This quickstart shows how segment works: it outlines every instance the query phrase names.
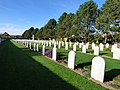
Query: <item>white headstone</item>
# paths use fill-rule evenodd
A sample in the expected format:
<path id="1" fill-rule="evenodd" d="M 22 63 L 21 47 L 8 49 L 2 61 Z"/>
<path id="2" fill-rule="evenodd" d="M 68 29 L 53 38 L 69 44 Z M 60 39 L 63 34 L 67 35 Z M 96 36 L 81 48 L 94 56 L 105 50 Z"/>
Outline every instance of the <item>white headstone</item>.
<path id="1" fill-rule="evenodd" d="M 105 61 L 102 57 L 96 56 L 98 57 L 94 57 L 92 60 L 91 74 L 91 77 L 94 78 L 94 79 L 100 81 L 101 82 L 105 81 L 104 80 L 105 66 Z"/>
<path id="2" fill-rule="evenodd" d="M 70 51 L 68 55 L 68 67 L 72 69 L 74 69 L 75 65 L 75 59 L 76 55 L 74 51 Z"/>
<path id="3" fill-rule="evenodd" d="M 52 59 L 55 60 L 56 60 L 57 54 L 57 49 L 55 48 L 53 48 Z"/>
<path id="4" fill-rule="evenodd" d="M 86 45 L 83 45 L 82 49 L 82 53 L 86 53 Z"/>
<path id="5" fill-rule="evenodd" d="M 58 46 L 59 50 L 61 47 L 61 42 L 59 41 Z"/>
<path id="6" fill-rule="evenodd" d="M 72 42 L 70 40 L 69 45 L 70 48 L 72 46 Z"/>
<path id="7" fill-rule="evenodd" d="M 115 48 L 113 54 L 113 59 L 117 59 L 120 60 L 120 49 L 119 48 Z"/>
<path id="8" fill-rule="evenodd" d="M 64 42 L 62 40 L 62 46 L 64 46 Z"/>
<path id="9" fill-rule="evenodd" d="M 76 51 L 76 43 L 74 43 L 73 47 L 73 51 Z"/>
<path id="10" fill-rule="evenodd" d="M 46 41 L 46 46 L 48 46 L 48 41 Z"/>
<path id="11" fill-rule="evenodd" d="M 106 48 L 109 48 L 109 43 L 106 43 Z"/>
<path id="12" fill-rule="evenodd" d="M 100 51 L 103 51 L 104 47 L 104 46 L 101 42 L 99 46 L 100 46 Z"/>
<path id="13" fill-rule="evenodd" d="M 79 48 L 82 48 L 82 43 L 79 43 Z"/>
<path id="14" fill-rule="evenodd" d="M 112 44 L 111 52 L 114 52 L 117 47 L 117 45 L 115 43 L 113 46 Z"/>
<path id="15" fill-rule="evenodd" d="M 34 35 L 32 35 L 32 40 L 34 40 Z"/>
<path id="16" fill-rule="evenodd" d="M 39 44 L 37 44 L 37 48 L 36 49 L 38 53 L 39 51 Z"/>
<path id="17" fill-rule="evenodd" d="M 99 55 L 99 47 L 97 46 L 95 46 L 94 51 L 94 55 Z"/>
<path id="18" fill-rule="evenodd" d="M 29 44 L 29 48 L 31 49 L 31 41 Z"/>
<path id="19" fill-rule="evenodd" d="M 65 50 L 68 50 L 68 42 L 66 42 L 65 45 Z"/>
<path id="20" fill-rule="evenodd" d="M 43 45 L 42 48 L 42 55 L 45 55 L 45 45 Z"/>
<path id="21" fill-rule="evenodd" d="M 34 43 L 34 51 L 36 51 L 36 43 Z"/>
<path id="22" fill-rule="evenodd" d="M 54 42 L 54 48 L 56 48 L 56 42 Z"/>
<path id="23" fill-rule="evenodd" d="M 95 45 L 93 41 L 92 46 L 93 51 L 94 49 Z"/>
<path id="24" fill-rule="evenodd" d="M 87 42 L 86 45 L 86 49 L 90 48 L 89 47 L 89 42 Z"/>
<path id="25" fill-rule="evenodd" d="M 53 42 L 49 41 L 49 45 L 51 48 L 51 43 Z"/>

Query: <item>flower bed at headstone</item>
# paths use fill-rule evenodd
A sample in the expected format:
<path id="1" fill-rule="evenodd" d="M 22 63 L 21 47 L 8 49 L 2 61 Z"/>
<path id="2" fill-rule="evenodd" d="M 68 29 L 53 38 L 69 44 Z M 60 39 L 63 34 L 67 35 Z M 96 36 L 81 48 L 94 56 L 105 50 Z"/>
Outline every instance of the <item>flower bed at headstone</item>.
<path id="1" fill-rule="evenodd" d="M 51 50 L 47 50 L 45 53 L 46 56 L 51 57 L 52 57 L 52 55 L 53 51 Z"/>

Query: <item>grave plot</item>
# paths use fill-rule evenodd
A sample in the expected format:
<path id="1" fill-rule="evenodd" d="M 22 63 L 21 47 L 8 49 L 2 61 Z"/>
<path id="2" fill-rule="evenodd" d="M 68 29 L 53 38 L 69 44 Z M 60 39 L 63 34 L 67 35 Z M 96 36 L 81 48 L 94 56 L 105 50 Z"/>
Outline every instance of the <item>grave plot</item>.
<path id="1" fill-rule="evenodd" d="M 90 77 L 90 73 L 92 62 L 92 60 L 95 56 L 92 54 L 85 54 L 78 50 L 82 50 L 78 48 L 77 47 L 76 56 L 76 60 L 75 64 L 73 64 L 75 67 L 74 68 L 72 67 L 73 70 L 75 68 L 75 70 L 83 72 L 81 73 L 86 76 L 87 74 L 87 77 Z M 106 66 L 104 80 L 99 82 L 106 82 L 104 83 L 111 81 L 116 80 L 116 78 L 119 74 L 120 72 L 120 68 L 118 62 L 120 61 L 114 60 L 111 58 L 104 58 L 105 62 L 106 62 Z M 67 67 L 68 61 L 68 54 L 71 48 L 67 48 L 69 49 L 67 50 L 66 51 L 64 46 L 60 48 L 57 50 L 57 59 L 56 57 L 57 62 L 61 63 L 61 62 L 65 64 L 66 64 Z M 46 46 L 46 48 L 47 50 L 52 49 L 54 48 L 52 47 Z M 39 47 L 41 48 L 41 44 Z M 58 47 L 57 44 L 56 47 Z M 119 81 L 118 78 L 117 80 Z M 104 52 L 103 50 L 102 52 Z"/>

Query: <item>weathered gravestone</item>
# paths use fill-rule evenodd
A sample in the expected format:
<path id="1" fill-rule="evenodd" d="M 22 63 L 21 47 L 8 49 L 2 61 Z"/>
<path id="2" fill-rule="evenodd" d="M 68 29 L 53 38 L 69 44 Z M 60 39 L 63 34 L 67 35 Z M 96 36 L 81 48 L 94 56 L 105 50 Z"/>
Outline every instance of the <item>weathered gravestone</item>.
<path id="1" fill-rule="evenodd" d="M 105 61 L 102 57 L 98 56 L 96 57 L 94 57 L 92 61 L 91 74 L 91 76 L 92 78 L 101 82 L 105 81 L 104 80 L 105 66 Z"/>
<path id="2" fill-rule="evenodd" d="M 113 59 L 117 59 L 120 60 L 120 49 L 119 48 L 115 48 L 113 54 Z"/>
<path id="3" fill-rule="evenodd" d="M 74 69 L 75 67 L 75 59 L 76 55 L 74 51 L 70 51 L 68 55 L 68 66 L 69 68 Z"/>
<path id="4" fill-rule="evenodd" d="M 95 46 L 94 51 L 94 55 L 99 55 L 99 47 L 97 46 Z"/>
<path id="5" fill-rule="evenodd" d="M 55 60 L 56 60 L 57 56 L 57 48 L 54 47 L 53 50 L 52 55 L 52 59 Z"/>
<path id="6" fill-rule="evenodd" d="M 86 45 L 83 45 L 82 49 L 82 53 L 86 53 Z"/>
<path id="7" fill-rule="evenodd" d="M 43 45 L 42 48 L 42 55 L 45 55 L 45 45 Z"/>

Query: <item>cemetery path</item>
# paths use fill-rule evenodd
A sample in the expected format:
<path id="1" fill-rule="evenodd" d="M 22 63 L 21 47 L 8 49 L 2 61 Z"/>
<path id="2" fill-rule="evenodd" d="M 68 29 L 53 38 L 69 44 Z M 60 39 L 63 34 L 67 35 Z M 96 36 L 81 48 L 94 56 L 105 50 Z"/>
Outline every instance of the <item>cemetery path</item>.
<path id="1" fill-rule="evenodd" d="M 39 54 L 39 53 L 31 51 L 32 50 L 27 49 L 21 45 L 16 43 L 12 41 L 7 41 L 0 45 L 0 81 L 1 85 L 0 90 L 106 90 L 106 89 L 84 78 L 70 70 L 62 66 L 55 63 L 56 62 L 51 61 L 44 57 Z"/>

